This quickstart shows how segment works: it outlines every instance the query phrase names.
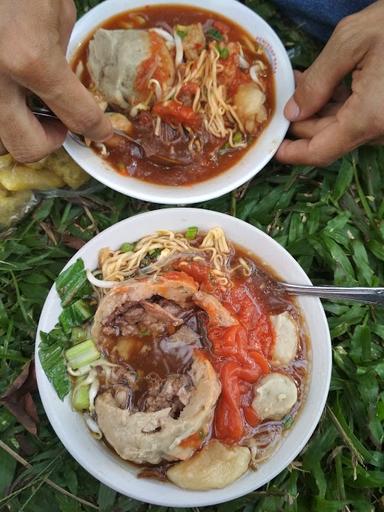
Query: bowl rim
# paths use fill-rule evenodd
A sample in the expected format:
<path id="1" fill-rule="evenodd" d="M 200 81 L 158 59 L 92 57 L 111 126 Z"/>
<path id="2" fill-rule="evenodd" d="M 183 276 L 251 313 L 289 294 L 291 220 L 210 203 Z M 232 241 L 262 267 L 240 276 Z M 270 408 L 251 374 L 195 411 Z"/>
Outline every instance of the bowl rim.
<path id="1" fill-rule="evenodd" d="M 42 310 L 36 334 L 35 352 L 36 374 L 39 393 L 47 416 L 56 434 L 67 450 L 79 464 L 98 480 L 120 493 L 138 500 L 157 505 L 179 507 L 209 506 L 236 499 L 264 485 L 275 477 L 286 468 L 303 449 L 319 423 L 327 398 L 329 390 L 332 366 L 332 354 L 330 333 L 324 310 L 319 298 L 305 298 L 306 303 L 315 305 L 317 312 L 316 322 L 323 331 L 326 356 L 323 356 L 325 367 L 320 383 L 313 384 L 313 374 L 311 369 L 307 390 L 306 401 L 308 397 L 309 389 L 314 385 L 321 390 L 316 396 L 316 409 L 309 424 L 305 426 L 305 435 L 300 436 L 300 441 L 296 443 L 289 456 L 275 464 L 274 468 L 267 477 L 256 484 L 249 483 L 246 488 L 228 491 L 229 487 L 221 489 L 219 495 L 213 491 L 184 491 L 189 501 L 180 504 L 180 497 L 163 499 L 161 495 L 155 496 L 141 492 L 136 492 L 135 487 L 123 488 L 114 483 L 113 479 L 105 475 L 102 470 L 92 465 L 87 454 L 77 453 L 71 444 L 71 440 L 55 414 L 56 406 L 49 398 L 56 393 L 46 376 L 41 366 L 38 350 L 40 342 L 40 332 L 44 323 L 49 315 L 57 294 L 53 283 Z M 218 223 L 221 218 L 240 229 L 244 225 L 254 230 L 255 234 L 268 242 L 273 251 L 279 251 L 302 275 L 302 284 L 311 284 L 310 280 L 299 264 L 288 251 L 272 238 L 264 232 L 242 220 L 223 213 L 194 208 L 165 208 L 147 212 L 132 216 L 112 225 L 94 237 L 72 256 L 63 268 L 61 272 L 67 268 L 79 258 L 84 257 L 102 240 L 115 231 L 119 231 L 119 236 L 123 239 L 126 226 L 140 219 L 146 229 L 151 230 L 151 217 L 165 216 L 176 213 L 180 219 L 184 215 L 189 218 L 199 214 Z M 297 420 L 287 434 L 293 431 L 306 407 L 307 401 L 303 404 Z M 60 402 L 71 412 L 70 405 L 65 402 Z M 275 451 L 267 462 L 277 456 Z M 175 487 L 175 493 L 180 494 L 180 488 Z M 195 501 L 191 503 L 191 492 Z M 307 312 L 303 311 L 304 322 Z M 209 222 L 204 221 L 208 226 Z"/>
<path id="2" fill-rule="evenodd" d="M 123 194 L 141 200 L 159 204 L 180 205 L 194 204 L 219 197 L 239 187 L 259 173 L 273 157 L 286 134 L 290 123 L 284 116 L 283 111 L 275 105 L 275 110 L 268 124 L 258 139 L 233 166 L 209 179 L 189 185 L 170 186 L 148 182 L 131 177 L 119 175 L 107 162 L 103 160 L 88 148 L 81 148 L 68 135 L 63 146 L 75 161 L 96 179 L 105 185 Z M 225 12 L 221 12 L 219 3 L 215 0 L 152 0 L 151 5 L 166 5 L 177 4 L 200 8 L 217 13 L 228 18 L 225 10 L 233 8 L 243 16 L 251 17 L 257 27 L 262 27 L 266 31 L 280 67 L 284 68 L 285 101 L 294 93 L 294 78 L 292 66 L 286 50 L 281 40 L 272 27 L 259 15 L 248 7 L 235 0 L 225 0 L 222 4 Z M 138 5 L 128 7 L 124 0 L 106 0 L 91 9 L 76 22 L 68 46 L 67 57 L 70 61 L 80 45 L 93 30 L 103 22 L 91 23 L 98 12 L 106 11 L 109 6 L 112 11 L 109 15 L 101 18 L 105 21 L 118 13 L 138 8 Z M 252 155 L 260 145 L 262 140 L 266 140 L 262 156 L 255 156 L 256 164 L 251 163 Z M 244 164 L 247 169 L 235 175 L 234 173 L 238 167 Z M 134 4 L 147 5 L 147 0 L 135 0 Z M 272 122 L 277 123 L 273 130 L 268 131 Z M 235 23 L 242 26 L 240 20 L 234 19 Z M 275 91 L 278 86 L 275 79 Z M 247 28 L 243 27 L 248 32 L 252 32 Z"/>

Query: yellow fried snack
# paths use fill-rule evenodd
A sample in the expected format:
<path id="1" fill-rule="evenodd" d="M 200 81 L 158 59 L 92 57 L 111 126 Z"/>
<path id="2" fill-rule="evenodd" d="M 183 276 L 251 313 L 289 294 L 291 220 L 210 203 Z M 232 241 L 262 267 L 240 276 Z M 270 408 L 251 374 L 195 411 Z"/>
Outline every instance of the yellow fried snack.
<path id="1" fill-rule="evenodd" d="M 9 155 L 0 156 L 0 185 L 7 190 L 13 192 L 29 190 L 45 190 L 59 188 L 69 185 L 72 189 L 77 189 L 89 180 L 89 175 L 82 170 L 71 158 L 62 147 L 49 156 L 37 162 L 29 164 L 22 164 L 18 163 Z"/>
<path id="2" fill-rule="evenodd" d="M 87 182 L 89 179 L 89 175 L 76 164 L 63 148 L 61 148 L 49 156 L 45 159 L 44 164 L 45 168 L 52 171 L 64 181 L 67 185 L 73 189 L 77 189 Z"/>
<path id="3" fill-rule="evenodd" d="M 8 226 L 13 222 L 14 218 L 19 216 L 20 214 L 30 203 L 33 195 L 31 191 L 22 191 L 8 194 L 5 190 L 0 190 L 0 227 L 4 227 Z"/>
<path id="4" fill-rule="evenodd" d="M 0 183 L 6 190 L 14 192 L 32 190 L 45 190 L 55 188 L 63 187 L 65 184 L 64 180 L 48 169 L 44 169 L 36 170 L 20 164 L 17 164 L 7 169 L 0 169 Z"/>
<path id="5" fill-rule="evenodd" d="M 54 189 L 68 186 L 73 189 L 77 189 L 88 181 L 89 177 L 70 157 L 63 148 L 61 148 L 49 156 L 37 162 L 30 164 L 21 164 L 15 161 L 10 154 L 0 156 L 0 228 L 7 227 L 22 217 L 37 202 L 33 192 L 34 191 Z"/>
<path id="6" fill-rule="evenodd" d="M 4 169 L 8 169 L 12 167 L 14 164 L 15 163 L 11 155 L 10 154 L 0 155 L 0 170 Z"/>

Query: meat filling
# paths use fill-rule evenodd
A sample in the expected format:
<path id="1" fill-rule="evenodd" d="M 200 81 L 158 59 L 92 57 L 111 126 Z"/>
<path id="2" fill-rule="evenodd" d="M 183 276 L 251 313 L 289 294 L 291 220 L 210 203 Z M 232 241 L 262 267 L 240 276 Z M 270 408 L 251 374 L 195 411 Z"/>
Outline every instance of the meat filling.
<path id="1" fill-rule="evenodd" d="M 189 375 L 171 374 L 165 379 L 160 378 L 157 374 L 150 374 L 145 377 L 146 391 L 139 400 L 138 409 L 144 412 L 155 412 L 162 409 L 171 408 L 170 416 L 174 418 L 178 418 L 182 409 L 189 401 L 193 386 Z"/>
<path id="2" fill-rule="evenodd" d="M 117 307 L 102 323 L 102 333 L 106 336 L 151 336 L 156 338 L 166 334 L 172 334 L 178 326 L 183 323 L 183 315 L 185 312 L 182 308 L 172 301 L 160 298 L 157 300 L 143 300 L 137 303 L 127 302 Z"/>

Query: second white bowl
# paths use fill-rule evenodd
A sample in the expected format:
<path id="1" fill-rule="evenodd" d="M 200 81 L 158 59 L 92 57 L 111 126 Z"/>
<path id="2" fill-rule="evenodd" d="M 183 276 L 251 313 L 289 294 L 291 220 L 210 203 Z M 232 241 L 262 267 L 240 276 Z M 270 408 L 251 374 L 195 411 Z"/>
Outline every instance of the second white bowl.
<path id="1" fill-rule="evenodd" d="M 68 137 L 65 143 L 65 148 L 76 162 L 92 176 L 109 187 L 126 195 L 150 202 L 169 204 L 185 204 L 196 203 L 218 197 L 240 186 L 262 170 L 276 152 L 284 137 L 289 125 L 283 113 L 285 104 L 294 92 L 294 80 L 292 68 L 284 46 L 272 28 L 257 14 L 235 0 L 151 0 L 151 4 L 166 4 L 187 5 L 219 13 L 240 25 L 263 45 L 274 69 L 275 91 L 275 111 L 268 125 L 256 142 L 233 167 L 211 179 L 193 185 L 172 187 L 159 185 L 120 175 L 105 161 L 88 148 L 80 146 Z M 101 3 L 91 10 L 76 23 L 69 44 L 67 56 L 69 60 L 73 57 L 81 43 L 101 24 L 111 17 L 119 13 L 146 5 L 148 0 L 108 0 Z"/>

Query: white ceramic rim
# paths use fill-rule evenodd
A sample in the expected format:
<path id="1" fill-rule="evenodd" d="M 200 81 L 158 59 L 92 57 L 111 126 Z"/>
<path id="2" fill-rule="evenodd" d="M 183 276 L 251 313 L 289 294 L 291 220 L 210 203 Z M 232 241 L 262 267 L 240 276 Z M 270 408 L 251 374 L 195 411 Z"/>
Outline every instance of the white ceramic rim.
<path id="1" fill-rule="evenodd" d="M 115 456 L 101 443 L 93 439 L 89 434 L 80 415 L 71 410 L 69 400 L 60 401 L 41 367 L 38 352 L 40 330 L 50 330 L 57 320 L 60 303 L 54 285 L 50 291 L 43 308 L 38 326 L 35 351 L 36 372 L 38 387 L 42 402 L 49 420 L 58 437 L 77 462 L 97 479 L 120 493 L 141 501 L 163 506 L 178 507 L 192 507 L 212 505 L 236 499 L 264 485 L 289 465 L 304 447 L 318 424 L 325 405 L 330 383 L 332 362 L 330 334 L 324 310 L 319 299 L 311 297 L 302 297 L 298 299 L 311 338 L 312 367 L 306 400 L 293 426 L 284 438 L 280 446 L 268 461 L 262 464 L 256 472 L 249 471 L 227 488 L 202 492 L 186 491 L 171 484 L 136 478 L 132 467 Z M 182 230 L 193 224 L 204 230 L 221 225 L 231 239 L 259 255 L 264 254 L 264 260 L 274 258 L 276 262 L 272 267 L 286 280 L 291 279 L 298 284 L 312 284 L 295 259 L 281 246 L 265 233 L 245 222 L 225 214 L 193 208 L 173 208 L 152 211 L 128 218 L 110 227 L 92 239 L 72 257 L 64 268 L 70 266 L 79 256 L 93 263 L 88 266 L 96 266 L 98 250 L 108 244 L 108 240 L 113 238 L 116 242 L 110 245 L 115 248 L 125 241 L 135 239 L 157 229 L 164 228 Z M 69 429 L 62 423 L 69 420 Z M 289 270 L 281 271 L 283 265 Z"/>
<path id="2" fill-rule="evenodd" d="M 67 136 L 64 147 L 76 162 L 95 178 L 107 186 L 124 194 L 142 200 L 156 203 L 184 205 L 201 202 L 221 196 L 237 188 L 260 172 L 271 159 L 284 138 L 290 124 L 284 116 L 283 111 L 285 104 L 294 92 L 294 79 L 292 67 L 286 51 L 278 36 L 268 24 L 252 10 L 235 0 L 152 0 L 150 5 L 161 4 L 188 5 L 216 12 L 233 20 L 256 37 L 261 37 L 267 47 L 272 50 L 276 67 L 275 80 L 275 111 L 268 125 L 257 141 L 232 168 L 208 180 L 193 185 L 172 187 L 154 184 L 133 178 L 121 176 L 91 150 L 80 146 Z M 85 14 L 75 25 L 68 47 L 67 56 L 70 60 L 82 42 L 105 20 L 116 14 L 148 4 L 147 0 L 105 0 Z"/>

